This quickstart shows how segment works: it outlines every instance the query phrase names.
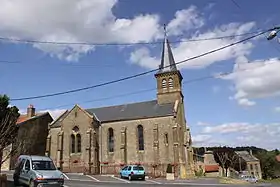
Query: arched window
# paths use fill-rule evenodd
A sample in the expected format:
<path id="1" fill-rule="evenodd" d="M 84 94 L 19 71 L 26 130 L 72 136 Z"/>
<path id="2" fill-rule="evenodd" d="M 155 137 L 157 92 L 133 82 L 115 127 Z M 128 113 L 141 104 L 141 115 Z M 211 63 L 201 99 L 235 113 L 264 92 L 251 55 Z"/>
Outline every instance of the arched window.
<path id="1" fill-rule="evenodd" d="M 165 89 L 163 90 L 167 89 L 167 84 L 166 79 L 163 79 L 162 82 L 162 89 Z"/>
<path id="2" fill-rule="evenodd" d="M 77 147 L 77 153 L 81 153 L 81 135 L 79 134 L 76 135 Z"/>
<path id="3" fill-rule="evenodd" d="M 108 131 L 108 151 L 110 152 L 114 152 L 114 130 L 111 128 L 109 128 Z"/>
<path id="4" fill-rule="evenodd" d="M 71 153 L 75 153 L 75 136 L 73 133 L 71 136 Z"/>
<path id="5" fill-rule="evenodd" d="M 81 134 L 79 133 L 79 129 L 76 125 L 72 130 L 73 131 L 71 135 L 71 153 L 81 153 L 82 150 L 81 145 Z"/>
<path id="6" fill-rule="evenodd" d="M 173 86 L 173 78 L 169 78 L 168 81 L 169 88 L 173 88 L 174 84 Z"/>
<path id="7" fill-rule="evenodd" d="M 138 137 L 138 150 L 144 150 L 144 137 L 143 126 L 142 125 L 138 125 L 137 127 Z"/>

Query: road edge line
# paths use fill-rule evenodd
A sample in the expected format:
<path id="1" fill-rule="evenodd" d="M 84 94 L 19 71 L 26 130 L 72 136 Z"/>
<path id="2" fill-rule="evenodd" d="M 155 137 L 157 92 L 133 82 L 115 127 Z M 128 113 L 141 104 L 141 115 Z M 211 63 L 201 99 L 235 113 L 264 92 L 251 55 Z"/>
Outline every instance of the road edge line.
<path id="1" fill-rule="evenodd" d="M 71 179 L 64 173 L 63 172 L 63 176 L 68 180 Z"/>
<path id="2" fill-rule="evenodd" d="M 100 182 L 100 180 L 99 180 L 94 177 L 90 175 L 85 175 L 88 177 L 98 182 Z"/>
<path id="3" fill-rule="evenodd" d="M 145 180 L 156 184 L 163 184 L 161 183 L 153 180 L 147 179 Z"/>
<path id="4" fill-rule="evenodd" d="M 113 178 L 127 183 L 129 183 L 131 182 L 120 178 L 114 177 L 116 176 L 110 176 Z"/>

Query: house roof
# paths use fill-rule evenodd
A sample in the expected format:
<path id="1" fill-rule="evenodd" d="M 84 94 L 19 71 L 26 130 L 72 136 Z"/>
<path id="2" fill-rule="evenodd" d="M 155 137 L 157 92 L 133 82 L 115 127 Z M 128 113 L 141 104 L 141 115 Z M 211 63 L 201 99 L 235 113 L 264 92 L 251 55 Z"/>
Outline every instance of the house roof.
<path id="1" fill-rule="evenodd" d="M 39 113 L 34 116 L 30 118 L 26 117 L 25 119 L 24 116 L 22 120 L 17 122 L 17 125 L 20 125 L 29 121 L 32 120 L 42 117 L 46 115 L 48 115 L 52 118 L 49 113 L 50 112 L 47 112 L 43 113 Z"/>
<path id="2" fill-rule="evenodd" d="M 174 103 L 171 103 L 159 105 L 156 100 L 150 100 L 152 101 L 147 101 L 135 103 L 125 104 L 121 105 L 113 106 L 98 108 L 86 109 L 86 111 L 93 115 L 93 114 L 102 122 L 116 121 L 123 120 L 128 120 L 145 118 L 160 117 L 167 116 L 171 116 L 173 115 L 173 111 Z"/>
<path id="3" fill-rule="evenodd" d="M 213 165 L 205 165 L 205 172 L 215 172 L 219 171 L 219 165 L 217 164 Z"/>
<path id="4" fill-rule="evenodd" d="M 255 157 L 256 156 L 251 155 L 248 151 L 235 151 L 235 153 L 245 161 L 247 162 L 258 161 L 260 160 Z"/>
<path id="5" fill-rule="evenodd" d="M 30 119 L 31 118 L 26 115 L 28 114 L 21 114 L 18 118 L 16 124 L 19 124 Z M 38 116 L 42 114 L 43 113 L 39 113 L 35 114 L 35 116 Z"/>

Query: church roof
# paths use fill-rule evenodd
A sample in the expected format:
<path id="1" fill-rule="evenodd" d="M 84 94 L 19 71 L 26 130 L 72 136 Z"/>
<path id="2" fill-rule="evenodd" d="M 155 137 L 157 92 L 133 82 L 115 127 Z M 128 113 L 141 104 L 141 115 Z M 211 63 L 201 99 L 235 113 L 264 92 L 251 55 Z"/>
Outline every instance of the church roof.
<path id="1" fill-rule="evenodd" d="M 247 151 L 235 151 L 235 153 L 245 161 L 247 162 L 258 161 L 260 160 L 258 159 Z"/>
<path id="2" fill-rule="evenodd" d="M 167 116 L 171 116 L 173 115 L 173 111 L 174 103 L 164 104 L 159 105 L 156 100 L 150 100 L 152 101 L 147 101 L 135 103 L 125 104 L 121 105 L 113 106 L 98 108 L 87 109 L 85 110 L 91 114 L 95 114 L 100 121 L 103 122 L 127 120 L 146 118 L 159 117 Z"/>
<path id="3" fill-rule="evenodd" d="M 162 55 L 161 59 L 161 63 L 159 67 L 159 70 L 157 74 L 159 73 L 170 72 L 177 71 L 176 63 L 175 62 L 171 48 L 169 41 L 167 38 L 166 33 L 165 34 L 163 45 Z"/>

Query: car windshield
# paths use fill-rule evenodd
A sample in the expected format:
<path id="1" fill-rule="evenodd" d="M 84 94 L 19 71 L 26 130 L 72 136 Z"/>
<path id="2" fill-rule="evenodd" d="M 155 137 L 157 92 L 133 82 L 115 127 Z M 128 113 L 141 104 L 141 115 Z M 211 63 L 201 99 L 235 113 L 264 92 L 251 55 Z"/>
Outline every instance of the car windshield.
<path id="1" fill-rule="evenodd" d="M 143 171 L 145 169 L 141 166 L 135 166 L 134 165 L 133 170 L 138 170 Z"/>
<path id="2" fill-rule="evenodd" d="M 32 166 L 33 170 L 56 170 L 56 168 L 52 161 L 40 161 L 42 160 L 38 161 L 34 160 L 32 162 Z"/>

